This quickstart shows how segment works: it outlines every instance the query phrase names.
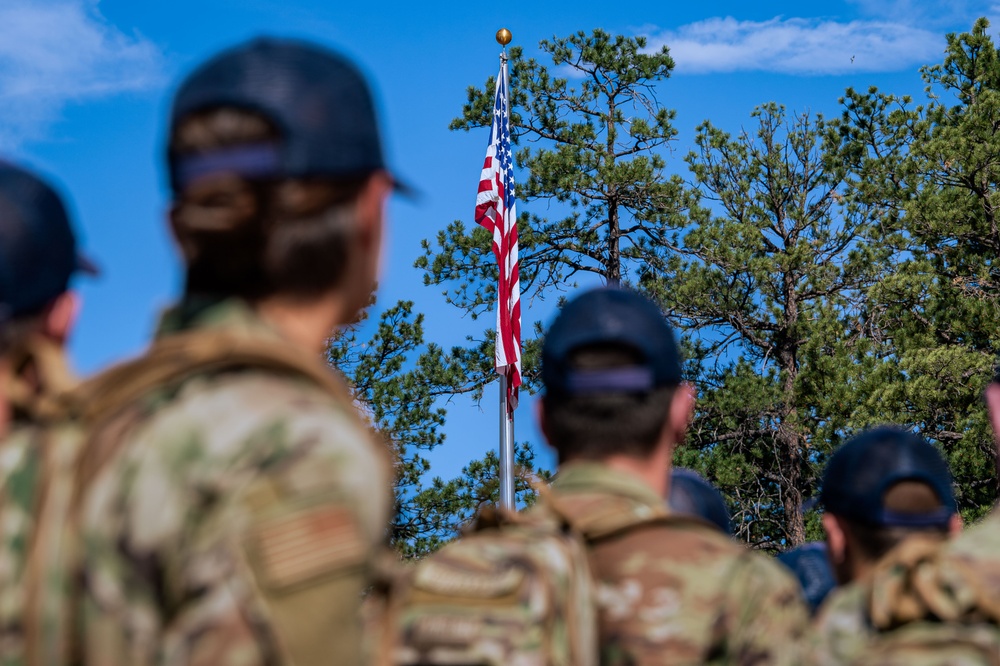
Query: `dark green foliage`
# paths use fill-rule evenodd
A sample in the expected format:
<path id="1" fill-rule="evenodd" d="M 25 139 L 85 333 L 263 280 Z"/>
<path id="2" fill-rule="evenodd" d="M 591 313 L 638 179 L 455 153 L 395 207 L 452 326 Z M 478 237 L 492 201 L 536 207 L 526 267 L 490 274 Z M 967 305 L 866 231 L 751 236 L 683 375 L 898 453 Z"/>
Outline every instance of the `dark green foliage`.
<path id="1" fill-rule="evenodd" d="M 613 37 L 601 30 L 540 42 L 540 49 L 551 57 L 552 65 L 572 78 L 553 77 L 546 65 L 524 57 L 521 48 L 511 48 L 511 130 L 522 181 L 518 188 L 521 292 L 527 297 L 543 298 L 571 287 L 579 274 L 596 274 L 608 282 L 628 281 L 639 264 L 657 265 L 663 261 L 669 227 L 664 221 L 679 217 L 690 202 L 680 178 L 666 175 L 666 163 L 658 149 L 675 139 L 674 114 L 656 101 L 655 84 L 668 77 L 674 65 L 666 49 L 646 55 L 644 38 Z M 490 238 L 484 229 L 456 221 L 437 236 L 435 245 L 424 241 L 425 254 L 416 265 L 426 270 L 426 283 L 451 286 L 446 295 L 456 306 L 475 315 L 491 309 L 495 298 L 496 266 L 489 252 Z M 490 126 L 494 81 L 491 76 L 482 89 L 471 87 L 461 117 L 451 122 L 452 129 L 468 130 Z M 529 213 L 525 210 L 550 212 L 551 218 Z"/>
<path id="2" fill-rule="evenodd" d="M 700 389 L 699 408 L 688 450 L 679 454 L 684 463 L 703 469 L 734 500 L 738 535 L 759 548 L 797 545 L 805 539 L 802 504 L 812 494 L 824 456 L 838 440 L 848 415 L 850 370 L 866 346 L 855 320 L 866 289 L 884 269 L 888 255 L 873 239 L 870 209 L 844 200 L 844 173 L 826 143 L 831 134 L 823 117 L 791 116 L 773 102 L 753 111 L 755 127 L 735 137 L 707 122 L 698 127 L 694 151 L 686 157 L 705 207 L 692 207 L 688 225 L 665 272 L 644 271 L 642 285 L 659 299 L 668 315 L 697 340 L 704 360 L 694 378 Z"/>
<path id="3" fill-rule="evenodd" d="M 870 291 L 865 326 L 871 331 L 878 363 L 864 378 L 860 393 L 862 401 L 854 420 L 859 424 L 891 421 L 912 424 L 945 450 L 956 478 L 960 506 L 967 520 L 982 516 L 996 499 L 995 447 L 981 398 L 982 390 L 989 380 L 1000 340 L 1000 233 L 996 206 L 1000 199 L 1000 57 L 983 18 L 967 33 L 949 35 L 944 62 L 921 70 L 928 89 L 925 104 L 914 106 L 910 99 L 885 94 L 873 88 L 863 94 L 849 89 L 844 98 L 845 112 L 839 127 L 843 160 L 851 168 L 854 199 L 883 210 L 884 241 L 897 255 L 896 269 Z"/>

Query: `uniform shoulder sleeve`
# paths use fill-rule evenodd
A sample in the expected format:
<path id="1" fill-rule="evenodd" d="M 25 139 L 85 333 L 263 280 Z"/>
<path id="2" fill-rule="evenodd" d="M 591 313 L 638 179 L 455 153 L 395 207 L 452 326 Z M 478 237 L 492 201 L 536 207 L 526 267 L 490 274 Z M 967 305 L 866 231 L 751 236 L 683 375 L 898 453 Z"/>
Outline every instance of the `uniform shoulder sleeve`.
<path id="1" fill-rule="evenodd" d="M 799 585 L 792 575 L 778 563 L 764 555 L 746 551 L 739 557 L 729 580 L 726 608 L 724 614 L 727 635 L 724 640 L 727 654 L 726 663 L 799 664 L 803 640 L 806 634 L 810 616 L 803 600 Z"/>

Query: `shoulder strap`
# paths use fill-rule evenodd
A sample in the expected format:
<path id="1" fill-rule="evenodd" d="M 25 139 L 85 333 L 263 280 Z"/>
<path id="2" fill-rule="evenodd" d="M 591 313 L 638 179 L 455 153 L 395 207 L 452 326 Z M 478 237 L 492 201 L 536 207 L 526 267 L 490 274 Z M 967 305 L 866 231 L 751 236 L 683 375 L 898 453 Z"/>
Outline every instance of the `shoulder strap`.
<path id="1" fill-rule="evenodd" d="M 84 407 L 81 415 L 89 422 L 97 421 L 134 399 L 157 387 L 179 383 L 197 374 L 207 372 L 245 367 L 278 371 L 305 377 L 332 395 L 345 401 L 351 401 L 350 393 L 343 378 L 313 355 L 277 341 L 268 341 L 216 331 L 195 331 L 174 335 L 154 343 L 143 356 L 117 365 L 82 386 L 79 391 Z"/>
<path id="2" fill-rule="evenodd" d="M 581 511 L 571 511 L 557 494 L 546 488 L 540 495 L 540 500 L 548 509 L 576 531 L 589 543 L 615 537 L 637 529 L 655 525 L 684 526 L 717 530 L 709 523 L 697 517 L 671 512 L 665 502 L 662 506 L 641 505 L 638 511 L 634 502 L 627 498 L 616 499 L 603 496 Z"/>
<path id="3" fill-rule="evenodd" d="M 29 414 L 35 422 L 46 422 L 65 418 L 69 404 L 68 397 L 79 383 L 69 367 L 64 349 L 54 341 L 40 335 L 31 335 L 8 354 L 13 370 L 5 386 L 1 387 L 11 404 Z M 31 381 L 26 380 L 28 371 L 34 376 Z"/>
<path id="4" fill-rule="evenodd" d="M 225 332 L 200 330 L 175 335 L 156 342 L 142 356 L 115 366 L 80 386 L 73 401 L 78 410 L 78 415 L 89 434 L 86 453 L 81 455 L 77 469 L 76 491 L 81 494 L 117 450 L 122 440 L 122 430 L 129 429 L 133 419 L 116 417 L 124 414 L 123 410 L 143 395 L 159 387 L 173 386 L 202 373 L 244 368 L 261 369 L 303 377 L 347 406 L 353 402 L 346 380 L 314 355 L 276 341 L 260 340 Z M 369 431 L 354 408 L 345 409 L 347 416 Z"/>

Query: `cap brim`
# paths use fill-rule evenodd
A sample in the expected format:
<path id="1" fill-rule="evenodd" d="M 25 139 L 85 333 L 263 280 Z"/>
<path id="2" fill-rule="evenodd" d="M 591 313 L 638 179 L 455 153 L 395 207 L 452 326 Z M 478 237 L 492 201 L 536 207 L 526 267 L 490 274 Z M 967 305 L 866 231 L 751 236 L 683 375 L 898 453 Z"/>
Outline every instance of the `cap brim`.
<path id="1" fill-rule="evenodd" d="M 407 182 L 400 179 L 394 174 L 390 174 L 392 181 L 394 192 L 412 201 L 416 201 L 422 198 L 422 193 Z"/>
<path id="2" fill-rule="evenodd" d="M 88 257 L 81 254 L 77 254 L 75 270 L 78 272 L 95 277 L 100 275 L 101 271 L 98 265 Z"/>

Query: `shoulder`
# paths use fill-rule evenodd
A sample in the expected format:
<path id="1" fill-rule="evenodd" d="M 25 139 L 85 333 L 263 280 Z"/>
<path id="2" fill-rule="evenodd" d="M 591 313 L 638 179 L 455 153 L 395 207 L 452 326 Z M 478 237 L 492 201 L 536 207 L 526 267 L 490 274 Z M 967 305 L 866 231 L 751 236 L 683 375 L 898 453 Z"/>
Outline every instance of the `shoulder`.
<path id="1" fill-rule="evenodd" d="M 353 405 L 339 401 L 306 380 L 265 371 L 240 371 L 200 375 L 187 380 L 168 395 L 154 393 L 149 396 L 145 414 L 131 431 L 135 440 L 155 440 L 160 451 L 167 452 L 201 446 L 213 456 L 239 455 L 249 448 L 274 456 L 295 453 L 309 455 L 337 450 L 344 454 L 361 454 L 372 449 L 371 439 Z M 170 445 L 180 440 L 187 442 L 187 446 L 176 448 Z"/>
<path id="2" fill-rule="evenodd" d="M 105 499 L 94 504 L 94 517 L 119 505 L 112 498 L 125 496 L 138 533 L 157 523 L 168 523 L 172 528 L 159 530 L 165 534 L 176 528 L 186 512 L 202 512 L 206 503 L 222 507 L 257 490 L 266 505 L 296 503 L 295 497 L 314 497 L 320 501 L 348 506 L 374 538 L 388 510 L 390 471 L 385 450 L 381 449 L 353 406 L 337 399 L 304 379 L 261 370 L 198 374 L 174 388 L 154 390 L 138 401 L 133 414 L 120 414 L 121 429 L 111 422 L 98 433 L 95 442 L 106 438 L 113 453 L 87 486 L 88 497 Z"/>
<path id="3" fill-rule="evenodd" d="M 972 526 L 950 541 L 943 548 L 943 552 L 946 557 L 951 557 L 981 561 L 993 561 L 1000 567 L 1000 509 L 995 509 L 978 524 Z"/>

